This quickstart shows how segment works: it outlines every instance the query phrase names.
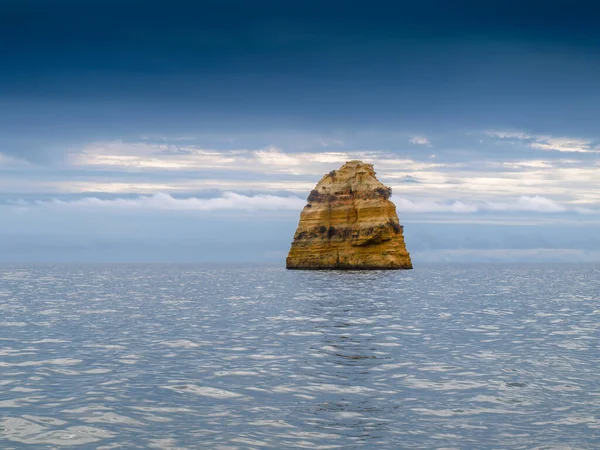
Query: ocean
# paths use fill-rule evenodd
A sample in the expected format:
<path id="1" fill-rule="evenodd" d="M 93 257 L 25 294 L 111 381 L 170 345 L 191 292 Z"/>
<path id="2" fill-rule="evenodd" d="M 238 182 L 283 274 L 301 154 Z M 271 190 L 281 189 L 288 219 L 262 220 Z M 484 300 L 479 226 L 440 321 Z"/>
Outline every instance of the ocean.
<path id="1" fill-rule="evenodd" d="M 0 448 L 155 449 L 564 449 L 600 449 L 600 265 L 439 265 L 418 266 L 413 271 L 329 272 L 287 271 L 281 267 L 218 265 L 40 265 L 0 266 Z"/>

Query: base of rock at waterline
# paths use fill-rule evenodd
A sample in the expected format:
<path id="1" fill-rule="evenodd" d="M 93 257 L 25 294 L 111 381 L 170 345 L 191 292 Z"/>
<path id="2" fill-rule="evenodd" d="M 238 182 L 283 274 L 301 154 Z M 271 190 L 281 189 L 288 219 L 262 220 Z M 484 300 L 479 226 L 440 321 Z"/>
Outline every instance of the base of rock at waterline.
<path id="1" fill-rule="evenodd" d="M 302 266 L 286 265 L 286 269 L 291 270 L 313 270 L 317 271 L 321 270 L 325 271 L 326 270 L 353 271 L 364 271 L 387 270 L 409 270 L 413 269 L 412 265 L 404 266 L 358 266 L 354 265 L 342 266 Z"/>

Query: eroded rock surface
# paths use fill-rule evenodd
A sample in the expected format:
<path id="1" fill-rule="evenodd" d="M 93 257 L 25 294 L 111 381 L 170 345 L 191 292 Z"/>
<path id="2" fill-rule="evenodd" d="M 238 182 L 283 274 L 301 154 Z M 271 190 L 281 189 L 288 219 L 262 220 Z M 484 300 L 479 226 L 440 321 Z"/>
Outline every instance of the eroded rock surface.
<path id="1" fill-rule="evenodd" d="M 300 221 L 286 263 L 287 269 L 412 269 L 410 256 L 406 249 L 402 227 L 399 222 L 395 206 L 389 199 L 391 195 L 391 188 L 385 186 L 377 180 L 373 166 L 359 161 L 349 161 L 338 170 L 331 172 L 323 177 L 308 197 L 308 203 L 301 212 Z"/>

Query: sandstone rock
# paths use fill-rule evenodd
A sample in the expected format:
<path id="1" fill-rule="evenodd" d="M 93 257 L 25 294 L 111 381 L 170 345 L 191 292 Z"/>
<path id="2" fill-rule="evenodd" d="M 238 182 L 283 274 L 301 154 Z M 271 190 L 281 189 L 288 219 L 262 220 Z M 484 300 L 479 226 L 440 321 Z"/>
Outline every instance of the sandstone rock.
<path id="1" fill-rule="evenodd" d="M 287 269 L 411 269 L 412 265 L 409 253 L 407 252 L 403 235 L 403 229 L 398 220 L 395 206 L 389 199 L 392 190 L 378 181 L 372 165 L 357 161 L 349 161 L 338 170 L 331 172 L 323 177 L 308 197 L 308 203 L 301 212 L 300 221 L 286 263 Z"/>

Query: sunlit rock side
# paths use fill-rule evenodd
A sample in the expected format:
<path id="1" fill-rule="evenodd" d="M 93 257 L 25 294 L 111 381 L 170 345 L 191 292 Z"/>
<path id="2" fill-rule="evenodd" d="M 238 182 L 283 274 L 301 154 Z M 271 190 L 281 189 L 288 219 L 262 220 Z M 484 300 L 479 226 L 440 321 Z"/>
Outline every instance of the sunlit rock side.
<path id="1" fill-rule="evenodd" d="M 377 180 L 373 166 L 359 161 L 349 161 L 338 170 L 325 175 L 310 194 L 303 210 L 286 263 L 287 269 L 353 269 L 357 270 L 378 269 L 412 269 L 410 256 L 406 249 L 402 227 L 399 222 L 395 206 L 389 199 L 391 195 L 391 188 L 385 186 Z"/>

